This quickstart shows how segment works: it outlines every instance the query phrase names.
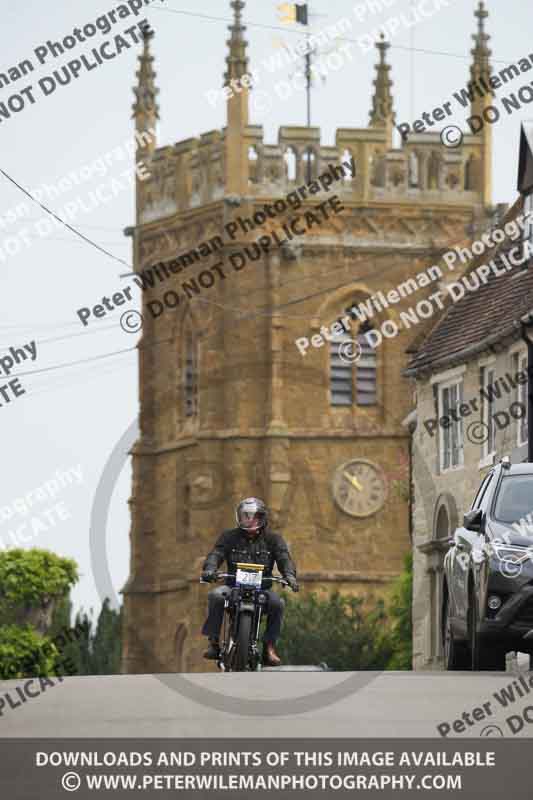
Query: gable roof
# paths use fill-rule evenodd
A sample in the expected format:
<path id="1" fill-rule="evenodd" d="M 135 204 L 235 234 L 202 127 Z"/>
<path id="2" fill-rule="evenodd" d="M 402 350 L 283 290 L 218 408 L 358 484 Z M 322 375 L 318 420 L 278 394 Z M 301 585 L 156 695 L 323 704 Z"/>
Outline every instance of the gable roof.
<path id="1" fill-rule="evenodd" d="M 501 275 L 490 274 L 488 280 L 475 291 L 467 291 L 462 299 L 454 303 L 450 302 L 429 334 L 419 343 L 415 353 L 403 374 L 411 377 L 426 371 L 432 371 L 463 362 L 486 349 L 491 344 L 520 333 L 520 318 L 533 309 L 533 268 L 526 269 L 517 266 Z M 472 261 L 463 275 L 469 276 L 478 266 L 492 262 L 500 268 L 506 269 L 501 256 L 516 247 L 520 240 L 512 240 L 507 236 L 501 244 Z M 500 226 L 501 228 L 518 217 L 522 209 L 522 198 L 519 198 L 506 215 Z"/>

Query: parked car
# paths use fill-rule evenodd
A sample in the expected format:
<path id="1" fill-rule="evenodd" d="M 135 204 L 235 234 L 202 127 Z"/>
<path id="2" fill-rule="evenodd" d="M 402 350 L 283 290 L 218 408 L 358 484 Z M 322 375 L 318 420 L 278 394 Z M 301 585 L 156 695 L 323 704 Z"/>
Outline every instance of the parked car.
<path id="1" fill-rule="evenodd" d="M 508 459 L 504 459 L 484 477 L 470 509 L 464 516 L 463 526 L 456 529 L 445 558 L 442 612 L 442 638 L 446 670 L 505 670 L 505 653 L 511 650 L 533 654 L 533 462 L 511 465 Z"/>

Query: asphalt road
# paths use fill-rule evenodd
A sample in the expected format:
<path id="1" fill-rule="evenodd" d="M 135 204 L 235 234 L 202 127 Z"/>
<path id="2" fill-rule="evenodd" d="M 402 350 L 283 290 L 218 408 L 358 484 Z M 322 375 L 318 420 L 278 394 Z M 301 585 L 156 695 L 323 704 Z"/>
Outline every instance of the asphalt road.
<path id="1" fill-rule="evenodd" d="M 507 673 L 375 673 L 269 672 L 261 674 L 134 675 L 66 678 L 61 683 L 40 687 L 39 680 L 0 682 L 0 737 L 259 737 L 440 737 L 437 726 L 446 722 L 451 725 L 466 711 L 469 720 L 462 720 L 455 735 L 461 738 L 494 735 L 515 736 L 507 720 L 510 715 L 523 720 L 524 709 L 531 706 L 522 727 L 515 735 L 530 737 L 533 733 L 533 688 L 529 688 L 530 673 L 523 675 L 512 700 L 506 709 L 494 694 L 520 680 L 518 676 Z M 34 696 L 22 702 L 24 685 Z M 476 720 L 472 715 L 475 707 L 479 709 Z"/>

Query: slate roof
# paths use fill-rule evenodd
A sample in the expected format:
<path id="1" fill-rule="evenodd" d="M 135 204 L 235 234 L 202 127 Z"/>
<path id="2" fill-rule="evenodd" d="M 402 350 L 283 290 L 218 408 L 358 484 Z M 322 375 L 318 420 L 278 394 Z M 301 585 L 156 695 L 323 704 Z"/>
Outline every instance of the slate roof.
<path id="1" fill-rule="evenodd" d="M 499 277 L 491 273 L 486 283 L 474 292 L 467 291 L 464 297 L 455 303 L 451 302 L 441 315 L 433 328 L 414 350 L 414 354 L 403 375 L 414 376 L 423 371 L 431 371 L 455 364 L 462 363 L 488 347 L 492 343 L 499 341 L 511 335 L 520 335 L 520 318 L 533 309 L 533 263 L 526 269 L 521 266 L 514 267 Z M 519 240 L 506 238 L 498 247 L 475 258 L 464 273 L 469 274 L 482 264 L 488 264 L 492 259 L 498 266 L 503 265 L 499 255 L 517 246 Z M 520 214 L 522 210 L 522 198 L 518 198 L 498 227 L 503 228 L 505 224 Z"/>

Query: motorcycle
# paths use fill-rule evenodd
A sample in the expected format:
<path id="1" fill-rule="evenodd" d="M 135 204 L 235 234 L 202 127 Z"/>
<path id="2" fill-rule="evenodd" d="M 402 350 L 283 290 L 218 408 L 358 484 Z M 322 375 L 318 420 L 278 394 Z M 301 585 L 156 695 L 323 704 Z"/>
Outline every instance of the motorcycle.
<path id="1" fill-rule="evenodd" d="M 236 574 L 226 573 L 217 573 L 214 578 L 214 582 L 233 577 L 235 583 L 225 600 L 220 651 L 216 666 L 224 672 L 259 671 L 263 665 L 258 647 L 260 623 L 267 603 L 267 596 L 262 588 L 264 566 L 260 564 L 236 563 Z M 271 576 L 267 580 L 275 581 L 285 586 L 289 585 L 287 581 L 276 576 Z M 199 583 L 209 583 L 201 579 Z"/>

